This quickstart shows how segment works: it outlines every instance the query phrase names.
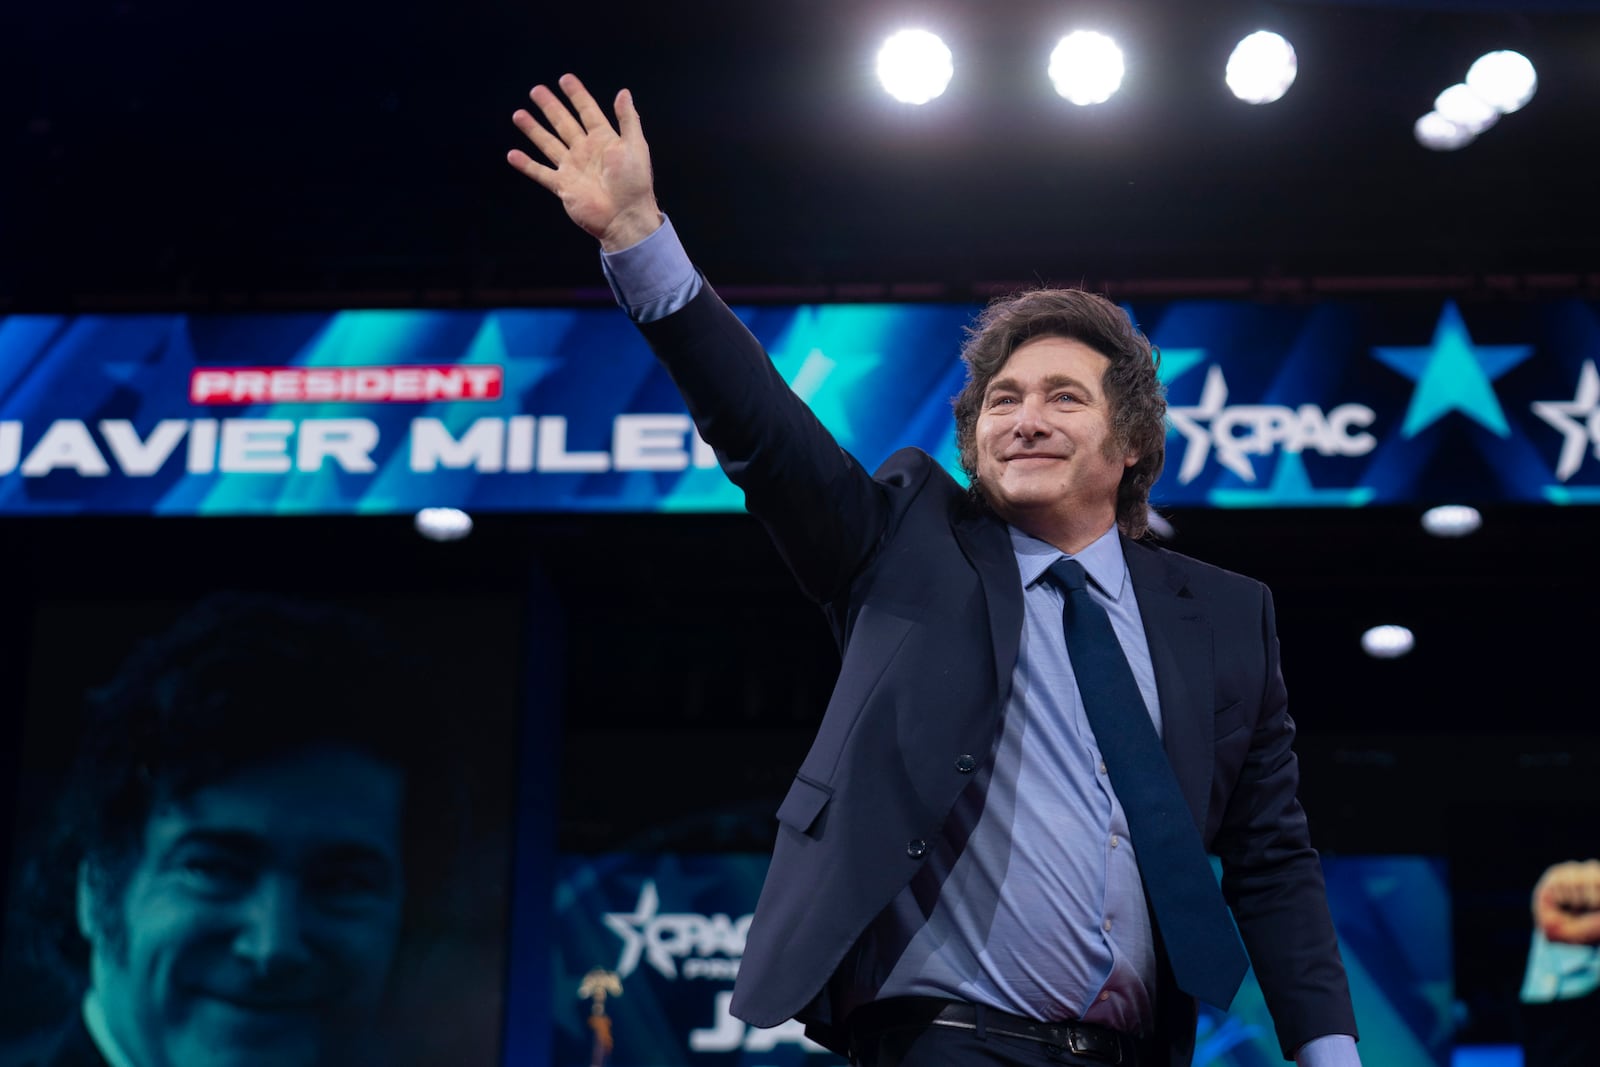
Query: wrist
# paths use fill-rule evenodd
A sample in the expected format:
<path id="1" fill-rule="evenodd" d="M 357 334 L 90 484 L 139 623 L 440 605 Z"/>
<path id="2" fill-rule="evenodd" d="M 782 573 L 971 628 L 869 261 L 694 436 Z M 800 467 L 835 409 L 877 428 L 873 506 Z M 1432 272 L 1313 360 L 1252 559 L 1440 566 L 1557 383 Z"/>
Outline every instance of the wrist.
<path id="1" fill-rule="evenodd" d="M 660 228 L 664 217 L 653 197 L 639 207 L 626 210 L 618 214 L 599 236 L 601 246 L 604 251 L 610 253 L 621 251 L 639 243 Z"/>

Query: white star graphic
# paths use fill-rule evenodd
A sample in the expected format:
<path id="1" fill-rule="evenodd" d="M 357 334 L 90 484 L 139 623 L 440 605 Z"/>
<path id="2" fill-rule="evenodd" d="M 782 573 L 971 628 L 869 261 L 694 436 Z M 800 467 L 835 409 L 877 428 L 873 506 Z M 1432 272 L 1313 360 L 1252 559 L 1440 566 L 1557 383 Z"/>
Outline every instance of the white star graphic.
<path id="1" fill-rule="evenodd" d="M 1596 458 L 1600 458 L 1600 374 L 1593 360 L 1587 360 L 1582 367 L 1576 392 L 1572 401 L 1536 401 L 1531 404 L 1532 412 L 1564 435 L 1556 472 L 1558 480 L 1564 482 L 1574 474 L 1583 463 L 1586 446 L 1592 441 Z"/>
<path id="2" fill-rule="evenodd" d="M 1222 414 L 1229 394 L 1221 366 L 1214 364 L 1208 369 L 1198 406 L 1169 407 L 1168 414 L 1175 428 L 1183 434 L 1187 442 L 1179 474 L 1179 484 L 1187 484 L 1199 474 L 1205 465 L 1214 437 L 1212 428 L 1199 425 Z M 1255 482 L 1255 475 L 1251 462 L 1239 448 L 1224 447 L 1224 443 L 1218 441 L 1218 462 L 1247 482 Z"/>
<path id="3" fill-rule="evenodd" d="M 603 919 L 606 925 L 624 941 L 624 946 L 616 969 L 620 977 L 627 977 L 636 969 L 645 945 L 645 932 L 657 913 L 659 906 L 658 894 L 653 880 L 646 880 L 643 885 L 633 913 L 603 913 Z"/>

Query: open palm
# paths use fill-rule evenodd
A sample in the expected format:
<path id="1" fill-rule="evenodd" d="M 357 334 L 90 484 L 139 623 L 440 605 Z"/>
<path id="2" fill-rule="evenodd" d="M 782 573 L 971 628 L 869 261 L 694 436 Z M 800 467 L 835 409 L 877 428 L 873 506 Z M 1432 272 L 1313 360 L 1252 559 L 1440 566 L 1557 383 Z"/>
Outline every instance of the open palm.
<path id="1" fill-rule="evenodd" d="M 507 154 L 510 165 L 559 197 L 570 218 L 609 250 L 618 250 L 642 239 L 659 226 L 660 213 L 654 197 L 649 152 L 630 93 L 623 89 L 615 99 L 617 122 L 615 129 L 579 79 L 569 73 L 558 81 L 571 106 L 567 106 L 545 85 L 534 86 L 529 96 L 548 124 L 548 129 L 527 110 L 518 110 L 512 121 L 549 165 L 540 162 L 524 151 L 515 149 Z"/>

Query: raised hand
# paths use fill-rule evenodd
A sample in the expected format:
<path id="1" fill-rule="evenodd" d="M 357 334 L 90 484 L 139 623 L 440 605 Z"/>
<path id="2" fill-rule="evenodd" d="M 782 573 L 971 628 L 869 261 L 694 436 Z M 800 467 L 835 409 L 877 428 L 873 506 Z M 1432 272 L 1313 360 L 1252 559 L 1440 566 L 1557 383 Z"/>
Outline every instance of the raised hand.
<path id="1" fill-rule="evenodd" d="M 1582 862 L 1567 862 L 1554 865 L 1543 874 L 1534 890 L 1532 904 L 1535 922 L 1550 941 L 1586 944 L 1600 944 L 1600 861 L 1590 860 Z"/>
<path id="2" fill-rule="evenodd" d="M 649 151 L 629 90 L 620 90 L 613 105 L 619 123 L 615 129 L 577 76 L 565 74 L 557 82 L 570 103 L 570 108 L 545 85 L 534 86 L 529 96 L 550 127 L 546 128 L 527 110 L 517 110 L 511 120 L 550 165 L 543 164 L 522 150 L 512 149 L 506 157 L 511 166 L 559 197 L 570 218 L 611 252 L 636 243 L 658 228 L 662 217 L 654 196 Z"/>

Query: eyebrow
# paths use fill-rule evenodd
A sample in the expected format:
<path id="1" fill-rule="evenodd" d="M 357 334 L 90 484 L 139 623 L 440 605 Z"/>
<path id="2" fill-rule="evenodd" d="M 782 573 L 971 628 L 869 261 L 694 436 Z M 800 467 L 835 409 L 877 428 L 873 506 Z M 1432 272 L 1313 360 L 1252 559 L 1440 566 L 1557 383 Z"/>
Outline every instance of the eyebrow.
<path id="1" fill-rule="evenodd" d="M 258 858 L 272 851 L 270 842 L 262 836 L 254 833 L 233 830 L 193 829 L 184 832 L 163 851 L 163 860 L 187 847 L 209 847 Z M 361 863 L 377 864 L 389 870 L 394 867 L 394 859 L 382 850 L 360 841 L 335 840 L 313 844 L 309 854 L 318 862 Z"/>
<path id="2" fill-rule="evenodd" d="M 258 835 L 241 831 L 193 829 L 183 832 L 167 846 L 162 855 L 169 856 L 181 849 L 192 846 L 211 847 L 238 853 L 258 854 L 265 851 L 265 841 Z"/>
<path id="3" fill-rule="evenodd" d="M 319 863 L 332 863 L 344 865 L 359 865 L 377 868 L 387 873 L 399 873 L 396 864 L 397 858 L 364 844 L 349 842 L 338 842 L 314 851 L 314 860 Z"/>
<path id="4" fill-rule="evenodd" d="M 1069 375 L 1057 374 L 1046 377 L 1041 384 L 1045 390 L 1050 391 L 1065 387 L 1070 387 L 1084 394 L 1087 399 L 1093 400 L 1096 394 L 1094 390 L 1081 381 Z M 1016 392 L 1024 391 L 1018 381 L 1012 377 L 997 377 L 990 382 L 985 392 L 985 397 L 997 390 Z"/>

